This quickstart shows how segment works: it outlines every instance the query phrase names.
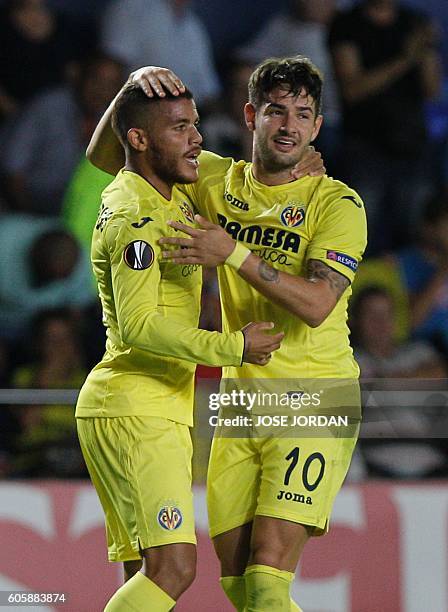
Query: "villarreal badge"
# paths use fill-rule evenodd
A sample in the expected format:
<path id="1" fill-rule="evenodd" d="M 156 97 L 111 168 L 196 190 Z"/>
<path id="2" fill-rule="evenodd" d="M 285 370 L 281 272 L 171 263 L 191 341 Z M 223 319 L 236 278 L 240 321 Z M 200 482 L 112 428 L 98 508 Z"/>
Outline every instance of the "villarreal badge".
<path id="1" fill-rule="evenodd" d="M 170 530 L 174 530 L 180 527 L 182 523 L 183 518 L 180 509 L 174 506 L 170 505 L 166 505 L 161 508 L 158 514 L 158 521 L 160 525 L 163 529 Z"/>
<path id="2" fill-rule="evenodd" d="M 304 208 L 294 205 L 289 205 L 285 208 L 284 208 L 281 214 L 281 221 L 284 226 L 289 227 L 296 227 L 302 224 L 305 218 L 305 213 Z"/>
<path id="3" fill-rule="evenodd" d="M 181 205 L 179 205 L 180 208 L 185 218 L 188 222 L 193 223 L 195 222 L 194 215 L 194 213 L 191 207 L 188 203 L 184 201 Z"/>

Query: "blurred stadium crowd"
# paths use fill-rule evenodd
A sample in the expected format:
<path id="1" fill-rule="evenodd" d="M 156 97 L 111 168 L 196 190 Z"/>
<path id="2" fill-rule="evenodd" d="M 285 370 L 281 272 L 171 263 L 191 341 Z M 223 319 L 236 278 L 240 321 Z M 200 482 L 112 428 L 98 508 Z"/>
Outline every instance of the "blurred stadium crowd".
<path id="1" fill-rule="evenodd" d="M 100 194 L 112 178 L 88 164 L 83 154 L 97 121 L 131 70 L 148 64 L 172 67 L 192 89 L 200 109 L 204 147 L 225 156 L 250 159 L 252 138 L 242 122 L 248 77 L 255 64 L 269 56 L 301 54 L 309 56 L 325 75 L 324 126 L 316 146 L 322 152 L 328 172 L 358 190 L 364 200 L 369 220 L 369 248 L 355 284 L 349 324 L 363 379 L 445 379 L 448 373 L 448 17 L 445 1 L 387 0 L 374 1 L 292 0 L 253 3 L 242 0 L 226 3 L 215 0 L 100 0 L 85 2 L 30 0 L 3 0 L 0 4 L 0 177 L 0 379 L 2 388 L 77 389 L 102 352 L 105 338 L 89 261 L 90 235 L 97 216 Z M 0 476 L 5 477 L 82 477 L 86 473 L 77 446 L 73 410 L 65 405 L 21 406 L 4 403 L 0 407 Z M 438 436 L 361 442 L 352 477 L 414 477 L 448 476 L 448 446 L 441 430 Z M 214 272 L 204 271 L 202 328 L 220 329 L 219 295 Z M 362 75 L 356 86 L 345 68 L 353 64 L 350 50 L 363 60 Z M 448 411 L 448 403 L 441 392 L 441 410 Z M 417 430 L 425 432 L 426 423 L 416 422 Z M 203 476 L 203 460 L 195 472 Z"/>

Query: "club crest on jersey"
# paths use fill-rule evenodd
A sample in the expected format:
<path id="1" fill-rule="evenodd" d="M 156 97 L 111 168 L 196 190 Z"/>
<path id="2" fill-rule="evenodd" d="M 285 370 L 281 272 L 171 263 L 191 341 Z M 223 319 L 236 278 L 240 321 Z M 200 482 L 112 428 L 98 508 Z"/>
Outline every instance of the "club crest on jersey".
<path id="1" fill-rule="evenodd" d="M 153 264 L 155 256 L 154 255 L 154 251 L 150 244 L 145 241 L 137 240 L 128 244 L 125 249 L 123 255 L 124 261 L 128 267 L 134 270 L 144 270 L 149 268 Z"/>
<path id="2" fill-rule="evenodd" d="M 184 201 L 183 203 L 179 205 L 180 208 L 184 216 L 188 222 L 193 223 L 195 222 L 194 217 L 194 213 L 192 209 L 188 203 Z"/>
<path id="3" fill-rule="evenodd" d="M 281 222 L 287 227 L 296 227 L 302 224 L 305 218 L 305 213 L 304 208 L 294 205 L 290 205 L 283 209 L 281 216 Z"/>
<path id="4" fill-rule="evenodd" d="M 357 260 L 350 256 L 343 253 L 338 252 L 331 250 L 327 250 L 326 258 L 333 261 L 337 262 L 349 268 L 354 272 L 358 269 L 358 264 Z"/>
<path id="5" fill-rule="evenodd" d="M 159 524 L 163 529 L 171 531 L 176 529 L 180 527 L 182 523 L 183 519 L 182 514 L 179 508 L 170 505 L 166 505 L 159 510 L 158 516 L 158 520 Z"/>

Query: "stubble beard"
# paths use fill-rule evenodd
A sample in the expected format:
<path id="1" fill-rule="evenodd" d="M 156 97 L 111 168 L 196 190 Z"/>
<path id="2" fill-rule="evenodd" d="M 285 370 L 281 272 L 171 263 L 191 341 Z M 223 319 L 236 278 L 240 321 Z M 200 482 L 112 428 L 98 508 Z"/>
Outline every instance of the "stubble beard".
<path id="1" fill-rule="evenodd" d="M 157 145 L 152 145 L 151 150 L 150 163 L 154 171 L 161 180 L 168 184 L 173 184 L 178 183 L 187 184 L 195 182 L 198 178 L 193 178 L 187 175 L 183 174 L 179 168 L 180 158 L 179 156 L 173 155 L 167 156 L 166 152 L 162 151 Z"/>
<path id="2" fill-rule="evenodd" d="M 257 144 L 257 157 L 266 172 L 273 174 L 292 170 L 302 157 L 303 151 L 298 151 L 297 154 L 288 155 L 288 156 L 277 153 L 270 148 L 266 139 L 260 139 Z"/>

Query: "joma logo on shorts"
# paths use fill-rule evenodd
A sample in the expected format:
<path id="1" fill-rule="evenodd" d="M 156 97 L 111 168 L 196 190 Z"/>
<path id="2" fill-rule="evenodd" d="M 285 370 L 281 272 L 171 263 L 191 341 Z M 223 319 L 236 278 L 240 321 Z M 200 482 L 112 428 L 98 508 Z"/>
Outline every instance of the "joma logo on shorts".
<path id="1" fill-rule="evenodd" d="M 294 501 L 295 502 L 305 504 L 312 505 L 312 499 L 308 496 L 306 497 L 302 494 L 287 492 L 280 490 L 277 499 L 280 500 Z"/>

